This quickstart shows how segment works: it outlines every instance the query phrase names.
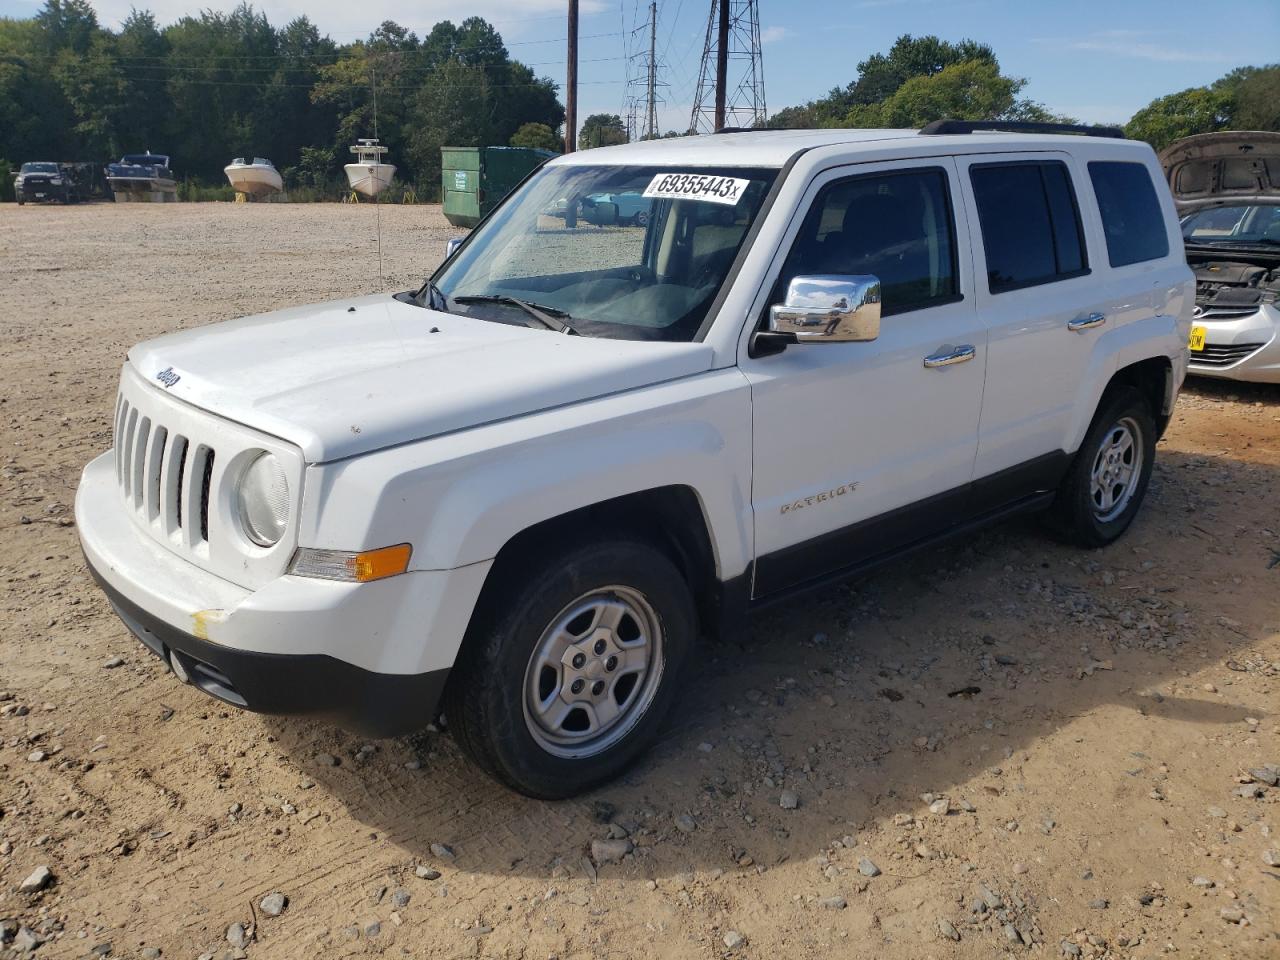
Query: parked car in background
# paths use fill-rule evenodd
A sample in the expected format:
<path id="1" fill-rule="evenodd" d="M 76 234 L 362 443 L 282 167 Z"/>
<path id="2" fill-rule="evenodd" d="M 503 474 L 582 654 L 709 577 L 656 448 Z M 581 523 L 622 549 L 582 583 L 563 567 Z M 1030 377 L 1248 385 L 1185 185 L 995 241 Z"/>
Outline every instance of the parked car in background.
<path id="1" fill-rule="evenodd" d="M 412 732 L 443 714 L 462 749 L 499 781 L 538 798 L 569 797 L 617 775 L 654 740 L 691 661 L 710 662 L 709 636 L 741 636 L 747 614 L 779 599 L 830 585 L 911 550 L 1015 515 L 1041 512 L 1057 535 L 1089 549 L 1113 543 L 1135 521 L 1185 373 L 1193 293 L 1173 203 L 1152 150 L 1113 131 L 1037 124 L 942 124 L 915 130 L 754 131 L 626 144 L 552 158 L 511 193 L 416 291 L 360 297 L 180 331 L 133 347 L 122 368 L 112 448 L 86 465 L 76 495 L 76 523 L 88 565 L 128 628 L 184 682 L 239 708 L 325 718 L 374 736 Z M 644 229 L 607 230 L 546 216 L 558 198 L 643 196 L 650 205 Z"/>
<path id="2" fill-rule="evenodd" d="M 1181 229 L 1188 262 L 1196 276 L 1195 320 L 1190 341 L 1190 374 L 1259 382 L 1280 383 L 1280 215 L 1280 133 L 1233 131 L 1193 136 L 1173 143 L 1159 155 L 1181 217 Z"/>
<path id="3" fill-rule="evenodd" d="M 19 205 L 31 202 L 55 202 L 68 203 L 75 202 L 78 198 L 73 179 L 65 173 L 59 163 L 50 161 L 24 162 L 14 180 L 15 197 Z"/>

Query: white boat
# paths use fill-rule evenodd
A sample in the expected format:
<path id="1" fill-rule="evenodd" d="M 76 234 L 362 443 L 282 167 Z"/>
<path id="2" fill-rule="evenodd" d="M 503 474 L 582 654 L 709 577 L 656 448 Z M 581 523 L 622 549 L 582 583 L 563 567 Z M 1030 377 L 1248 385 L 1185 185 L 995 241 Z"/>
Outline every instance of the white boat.
<path id="1" fill-rule="evenodd" d="M 252 198 L 262 197 L 283 190 L 282 177 L 268 158 L 253 157 L 251 161 L 238 157 L 223 169 L 233 189 Z"/>
<path id="2" fill-rule="evenodd" d="M 359 139 L 356 145 L 350 146 L 350 151 L 356 155 L 356 161 L 344 166 L 351 188 L 357 192 L 374 198 L 389 186 L 396 171 L 396 167 L 383 161 L 388 148 L 379 144 L 379 139 Z"/>
<path id="3" fill-rule="evenodd" d="M 176 180 L 169 166 L 170 158 L 166 155 L 153 154 L 148 150 L 145 154 L 125 154 L 119 162 L 108 164 L 104 172 L 116 202 L 176 202 Z"/>

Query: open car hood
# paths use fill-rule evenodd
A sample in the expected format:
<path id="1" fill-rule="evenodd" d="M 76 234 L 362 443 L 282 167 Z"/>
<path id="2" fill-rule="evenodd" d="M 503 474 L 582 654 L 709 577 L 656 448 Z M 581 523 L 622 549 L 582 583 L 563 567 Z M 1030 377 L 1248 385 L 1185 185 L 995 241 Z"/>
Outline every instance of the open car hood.
<path id="1" fill-rule="evenodd" d="M 1176 141 L 1160 152 L 1159 159 L 1180 213 L 1185 214 L 1206 206 L 1280 200 L 1280 133 L 1252 131 L 1226 131 L 1196 135 Z"/>

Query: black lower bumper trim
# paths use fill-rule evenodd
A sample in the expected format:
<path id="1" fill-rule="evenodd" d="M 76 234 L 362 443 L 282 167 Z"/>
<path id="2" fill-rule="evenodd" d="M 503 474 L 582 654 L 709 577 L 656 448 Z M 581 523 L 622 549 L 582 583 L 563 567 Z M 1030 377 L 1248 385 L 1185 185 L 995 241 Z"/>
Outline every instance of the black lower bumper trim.
<path id="1" fill-rule="evenodd" d="M 180 678 L 224 702 L 258 713 L 301 716 L 323 720 L 368 737 L 392 737 L 414 732 L 434 720 L 449 672 L 445 669 L 410 675 L 376 673 L 323 654 L 272 654 L 230 648 L 195 637 L 156 618 L 116 590 L 86 561 L 88 568 L 129 630 L 153 653 L 165 660 Z"/>

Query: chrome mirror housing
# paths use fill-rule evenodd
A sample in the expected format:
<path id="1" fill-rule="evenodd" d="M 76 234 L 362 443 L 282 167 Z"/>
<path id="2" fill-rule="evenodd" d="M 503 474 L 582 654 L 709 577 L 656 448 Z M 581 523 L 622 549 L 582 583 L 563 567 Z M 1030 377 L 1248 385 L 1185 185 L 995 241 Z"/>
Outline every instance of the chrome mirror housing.
<path id="1" fill-rule="evenodd" d="M 881 312 L 881 285 L 877 277 L 870 275 L 811 275 L 794 277 L 789 283 L 784 303 L 771 306 L 769 316 L 769 329 L 771 333 L 793 337 L 796 343 L 828 343 L 870 341 L 878 338 Z"/>
<path id="2" fill-rule="evenodd" d="M 453 237 L 446 240 L 446 246 L 445 259 L 449 259 L 458 249 L 464 243 L 465 237 Z"/>

